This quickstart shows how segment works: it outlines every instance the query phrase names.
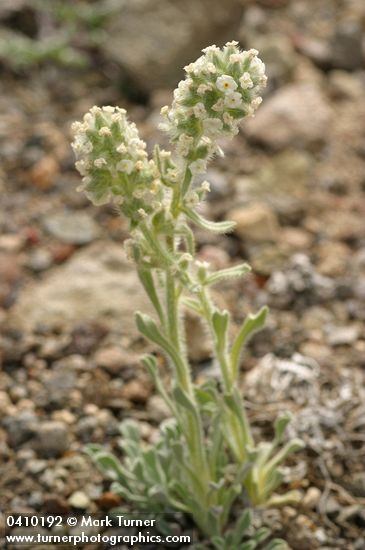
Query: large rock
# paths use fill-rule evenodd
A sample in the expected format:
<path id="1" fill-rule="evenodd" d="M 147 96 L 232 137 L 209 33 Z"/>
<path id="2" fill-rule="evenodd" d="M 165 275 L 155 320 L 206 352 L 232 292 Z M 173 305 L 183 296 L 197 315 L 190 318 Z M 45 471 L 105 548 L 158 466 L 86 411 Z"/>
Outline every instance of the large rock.
<path id="1" fill-rule="evenodd" d="M 21 293 L 17 302 L 9 313 L 9 325 L 28 331 L 33 331 L 41 325 L 51 328 L 58 327 L 65 331 L 71 331 L 76 325 L 93 320 L 104 322 L 110 329 L 132 341 L 140 336 L 135 324 L 134 314 L 138 310 L 153 315 L 152 308 L 139 281 L 134 264 L 127 260 L 122 246 L 111 242 L 99 241 L 74 255 L 69 262 L 59 267 L 42 280 L 25 287 Z M 190 357 L 194 361 L 200 361 L 210 356 L 210 348 L 203 327 L 189 314 L 186 320 L 186 334 Z M 52 399 L 58 401 L 53 390 Z M 62 392 L 61 386 L 56 393 Z"/>
<path id="2" fill-rule="evenodd" d="M 285 86 L 280 89 L 271 97 L 266 100 L 253 119 L 246 121 L 243 130 L 249 138 L 274 150 L 279 150 L 289 146 L 305 147 L 311 149 L 323 143 L 327 134 L 332 112 L 327 100 L 317 85 L 313 83 L 302 82 Z"/>
<path id="3" fill-rule="evenodd" d="M 67 330 L 83 322 L 93 320 L 103 321 L 112 328 L 128 336 L 135 336 L 137 332 L 134 319 L 135 310 L 149 311 L 150 307 L 137 277 L 134 266 L 126 258 L 122 245 L 101 241 L 74 255 L 69 262 L 55 270 L 43 279 L 24 288 L 10 314 L 10 323 L 26 330 L 34 330 L 38 324 L 50 327 L 60 327 Z"/>
<path id="4" fill-rule="evenodd" d="M 157 88 L 174 86 L 182 74 L 182 67 L 200 55 L 199 50 L 211 44 L 233 39 L 240 22 L 242 7 L 242 0 L 194 0 L 152 0 L 121 0 L 120 5 L 120 12 L 113 17 L 107 30 L 109 38 L 105 41 L 104 52 L 113 60 L 122 67 L 134 85 L 142 91 L 147 93 Z"/>

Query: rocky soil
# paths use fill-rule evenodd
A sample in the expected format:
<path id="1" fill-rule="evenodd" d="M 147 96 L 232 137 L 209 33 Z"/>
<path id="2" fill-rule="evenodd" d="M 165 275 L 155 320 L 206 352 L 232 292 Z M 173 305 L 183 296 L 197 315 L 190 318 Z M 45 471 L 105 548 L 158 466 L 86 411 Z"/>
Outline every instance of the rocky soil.
<path id="1" fill-rule="evenodd" d="M 214 162 L 207 176 L 213 190 L 203 210 L 213 219 L 233 219 L 238 223 L 234 235 L 217 237 L 198 231 L 199 256 L 220 268 L 245 260 L 253 266 L 252 276 L 220 287 L 217 299 L 231 309 L 237 323 L 250 311 L 267 302 L 271 310 L 268 327 L 251 341 L 242 365 L 242 388 L 246 393 L 249 412 L 258 437 L 270 437 L 273 418 L 283 409 L 293 412 L 289 433 L 303 438 L 307 447 L 288 463 L 285 489 L 294 487 L 302 492 L 301 504 L 263 511 L 256 517 L 286 539 L 292 550 L 362 550 L 365 546 L 365 158 L 365 52 L 364 47 L 365 7 L 363 1 L 299 0 L 262 0 L 258 2 L 231 2 L 233 14 L 239 3 L 242 19 L 238 29 L 228 20 L 218 36 L 234 31 L 244 46 L 259 48 L 267 64 L 270 84 L 257 116 L 243 125 L 239 138 L 223 145 L 227 156 Z M 118 423 L 128 416 L 138 420 L 146 442 L 156 439 L 158 425 L 168 414 L 138 359 L 147 347 L 134 327 L 133 312 L 148 307 L 132 267 L 124 257 L 122 244 L 127 235 L 126 223 L 110 207 L 94 208 L 75 190 L 79 182 L 70 148 L 70 124 L 94 104 L 116 104 L 126 107 L 150 147 L 161 138 L 156 128 L 160 107 L 171 100 L 171 74 L 176 75 L 176 52 L 155 62 L 162 69 L 159 89 L 152 79 L 144 86 L 144 103 L 134 103 L 125 87 L 118 86 L 124 75 L 141 92 L 141 67 L 135 79 L 128 68 L 136 58 L 114 60 L 110 48 L 102 45 L 95 55 L 95 66 L 78 71 L 47 64 L 19 74 L 3 64 L 0 100 L 1 201 L 0 206 L 0 510 L 13 512 L 66 513 L 74 511 L 103 512 L 122 504 L 82 452 L 85 443 L 100 443 L 116 451 L 119 437 Z M 185 320 L 197 380 L 215 374 L 210 345 L 195 317 Z M 215 18 L 205 30 L 210 41 L 214 41 Z M 178 39 L 193 41 L 191 29 Z M 114 30 L 113 40 L 120 40 L 120 30 Z"/>

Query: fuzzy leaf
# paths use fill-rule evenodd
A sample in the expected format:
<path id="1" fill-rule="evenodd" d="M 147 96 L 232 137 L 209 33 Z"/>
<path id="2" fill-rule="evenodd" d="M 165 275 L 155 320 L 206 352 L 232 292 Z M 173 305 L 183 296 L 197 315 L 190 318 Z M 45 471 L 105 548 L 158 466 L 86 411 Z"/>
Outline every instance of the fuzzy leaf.
<path id="1" fill-rule="evenodd" d="M 155 309 L 158 315 L 161 322 L 163 323 L 164 318 L 164 314 L 161 306 L 159 298 L 157 294 L 153 278 L 151 271 L 144 269 L 138 269 L 138 275 L 141 282 Z"/>
<path id="2" fill-rule="evenodd" d="M 199 314 L 202 314 L 203 312 L 201 305 L 199 301 L 193 298 L 187 297 L 188 296 L 183 296 L 182 299 L 183 304 L 187 307 L 191 309 Z"/>
<path id="3" fill-rule="evenodd" d="M 287 550 L 289 549 L 288 544 L 284 541 L 280 539 L 274 539 L 268 543 L 269 544 L 265 546 L 264 550 Z"/>
<path id="4" fill-rule="evenodd" d="M 285 413 L 281 415 L 275 420 L 274 428 L 275 430 L 275 443 L 279 443 L 282 440 L 285 430 L 291 419 L 291 415 L 289 413 Z"/>
<path id="5" fill-rule="evenodd" d="M 161 347 L 173 361 L 177 364 L 181 361 L 177 354 L 175 349 L 166 338 L 162 335 L 157 326 L 154 320 L 149 316 L 136 311 L 136 315 L 135 313 L 137 327 L 141 334 L 154 343 Z"/>
<path id="6" fill-rule="evenodd" d="M 215 310 L 212 317 L 212 322 L 217 341 L 219 349 L 223 351 L 226 345 L 226 337 L 230 316 L 229 312 L 225 310 L 223 311 Z"/>
<path id="7" fill-rule="evenodd" d="M 252 268 L 248 264 L 244 263 L 230 268 L 220 270 L 207 276 L 205 282 L 206 285 L 213 285 L 218 283 L 224 280 L 234 278 L 241 277 L 250 272 Z"/>
<path id="8" fill-rule="evenodd" d="M 268 308 L 264 305 L 255 315 L 249 314 L 245 320 L 238 334 L 232 347 L 231 356 L 232 370 L 237 373 L 240 355 L 243 347 L 250 337 L 257 331 L 261 329 L 264 325 L 268 312 Z"/>
<path id="9" fill-rule="evenodd" d="M 200 227 L 209 231 L 216 233 L 227 233 L 232 231 L 235 227 L 235 222 L 226 221 L 218 222 L 214 222 L 207 220 L 194 211 L 189 208 L 184 208 L 183 211 L 190 220 Z"/>

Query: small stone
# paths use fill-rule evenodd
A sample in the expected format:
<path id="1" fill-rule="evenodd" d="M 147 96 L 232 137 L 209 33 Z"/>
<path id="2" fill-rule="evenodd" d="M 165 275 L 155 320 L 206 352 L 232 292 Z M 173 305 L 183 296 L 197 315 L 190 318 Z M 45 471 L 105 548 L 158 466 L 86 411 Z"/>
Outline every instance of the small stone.
<path id="1" fill-rule="evenodd" d="M 23 411 L 16 415 L 7 417 L 3 420 L 3 424 L 6 431 L 7 429 L 9 443 L 11 447 L 16 447 L 20 445 L 33 437 L 37 430 L 39 422 L 38 418 L 34 413 L 27 411 Z"/>
<path id="2" fill-rule="evenodd" d="M 38 248 L 32 252 L 28 260 L 27 265 L 35 272 L 40 272 L 45 270 L 49 268 L 52 264 L 52 255 L 49 250 L 43 249 Z"/>
<path id="3" fill-rule="evenodd" d="M 29 473 L 34 475 L 39 473 L 45 470 L 47 466 L 47 461 L 42 459 L 33 459 L 26 463 L 25 470 Z"/>
<path id="4" fill-rule="evenodd" d="M 36 450 L 41 456 L 48 457 L 60 457 L 69 447 L 69 438 L 67 426 L 62 421 L 46 421 L 38 427 L 35 445 Z"/>
<path id="5" fill-rule="evenodd" d="M 90 216 L 85 212 L 75 211 L 77 212 L 65 211 L 60 211 L 48 215 L 43 221 L 45 229 L 54 237 L 60 241 L 68 244 L 81 245 L 87 244 L 95 240 L 99 235 L 100 231 L 98 226 Z"/>
<path id="6" fill-rule="evenodd" d="M 290 146 L 302 147 L 311 149 L 316 148 L 324 143 L 332 115 L 332 111 L 327 100 L 316 83 L 300 82 L 293 84 L 289 84 L 281 88 L 270 97 L 266 101 L 258 111 L 254 119 L 246 121 L 243 130 L 251 140 L 261 143 L 273 150 L 280 150 Z"/>
<path id="7" fill-rule="evenodd" d="M 45 496 L 44 500 L 44 504 L 45 512 L 52 515 L 56 515 L 59 514 L 64 515 L 70 512 L 70 508 L 68 504 L 65 499 L 58 495 L 49 494 Z"/>
<path id="8" fill-rule="evenodd" d="M 23 247 L 24 243 L 24 236 L 14 233 L 10 234 L 6 234 L 0 235 L 0 250 L 6 252 L 18 252 Z"/>
<path id="9" fill-rule="evenodd" d="M 310 487 L 307 491 L 302 502 L 302 504 L 305 508 L 314 509 L 318 504 L 322 494 L 320 490 L 316 487 Z"/>
<path id="10" fill-rule="evenodd" d="M 152 395 L 148 401 L 147 408 L 152 419 L 159 423 L 167 418 L 171 417 L 171 412 L 169 408 L 163 398 L 159 395 Z"/>
<path id="11" fill-rule="evenodd" d="M 88 496 L 82 491 L 75 491 L 68 499 L 68 503 L 73 507 L 79 509 L 87 509 L 90 503 L 90 500 Z"/>
<path id="12" fill-rule="evenodd" d="M 76 375 L 74 371 L 70 369 L 62 369 L 57 368 L 56 372 L 51 372 L 46 379 L 44 384 L 46 393 L 45 398 L 46 401 L 53 406 L 61 407 L 68 402 L 70 395 L 76 384 Z"/>
<path id="13" fill-rule="evenodd" d="M 348 260 L 351 252 L 348 246 L 340 242 L 330 241 L 327 240 L 317 246 L 318 262 L 317 270 L 322 275 L 336 277 L 343 275 L 346 271 L 348 266 Z"/>
<path id="14" fill-rule="evenodd" d="M 127 367 L 132 367 L 139 363 L 137 355 L 125 351 L 121 348 L 116 346 L 111 346 L 111 347 L 99 349 L 96 353 L 94 357 L 95 362 L 97 366 L 104 368 L 112 374 L 117 374 L 123 369 Z"/>
<path id="15" fill-rule="evenodd" d="M 296 251 L 309 249 L 313 241 L 312 235 L 308 232 L 300 228 L 294 227 L 285 227 L 280 230 L 280 240 L 284 246 L 293 251 Z"/>
<path id="16" fill-rule="evenodd" d="M 145 403 L 149 397 L 151 393 L 152 388 L 150 383 L 145 380 L 143 381 L 139 379 L 134 379 L 129 382 L 127 382 L 122 386 L 121 391 L 121 395 L 122 399 L 126 399 L 138 403 Z"/>
<path id="17" fill-rule="evenodd" d="M 359 332 L 358 327 L 354 326 L 346 326 L 342 327 L 335 327 L 331 328 L 328 337 L 328 343 L 333 346 L 350 345 L 355 343 L 359 336 Z"/>
<path id="18" fill-rule="evenodd" d="M 341 511 L 341 507 L 337 500 L 332 496 L 329 496 L 326 501 L 325 504 L 325 512 L 328 516 L 332 517 L 337 516 L 337 514 Z"/>
<path id="19" fill-rule="evenodd" d="M 267 205 L 257 202 L 249 205 L 236 208 L 227 213 L 227 219 L 236 223 L 235 232 L 242 240 L 250 240 L 258 242 L 262 242 L 275 240 L 278 232 L 279 226 L 277 218 L 273 210 Z"/>
<path id="20" fill-rule="evenodd" d="M 109 510 L 115 507 L 120 505 L 121 501 L 121 498 L 117 495 L 111 492 L 105 492 L 96 499 L 96 502 L 101 509 L 105 510 Z"/>
<path id="21" fill-rule="evenodd" d="M 55 179 L 59 172 L 59 166 L 57 162 L 54 157 L 50 156 L 45 156 L 38 161 L 32 168 L 30 173 L 30 177 L 32 182 L 34 186 L 41 190 L 46 190 L 50 188 L 54 183 Z"/>

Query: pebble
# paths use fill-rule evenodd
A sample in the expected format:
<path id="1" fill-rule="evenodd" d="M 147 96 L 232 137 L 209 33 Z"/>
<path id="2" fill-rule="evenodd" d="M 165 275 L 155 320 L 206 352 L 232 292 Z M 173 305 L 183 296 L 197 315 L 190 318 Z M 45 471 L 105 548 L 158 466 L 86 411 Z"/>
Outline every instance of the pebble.
<path id="1" fill-rule="evenodd" d="M 167 418 L 171 417 L 171 412 L 169 408 L 163 399 L 160 395 L 155 394 L 150 397 L 147 404 L 147 409 L 152 419 L 159 423 Z"/>
<path id="2" fill-rule="evenodd" d="M 23 411 L 13 416 L 7 417 L 2 422 L 8 434 L 8 440 L 11 447 L 17 447 L 33 437 L 37 432 L 39 421 L 37 417 L 34 413 L 27 411 Z"/>
<path id="3" fill-rule="evenodd" d="M 313 509 L 317 506 L 321 497 L 321 491 L 316 487 L 310 487 L 307 491 L 302 501 L 302 505 L 306 508 Z"/>
<path id="4" fill-rule="evenodd" d="M 40 455 L 44 457 L 60 457 L 69 447 L 69 437 L 67 425 L 60 421 L 45 421 L 38 428 L 36 436 L 35 448 Z"/>
<path id="5" fill-rule="evenodd" d="M 141 380 L 136 378 L 124 384 L 121 389 L 121 395 L 122 399 L 126 399 L 133 402 L 138 403 L 145 403 L 151 394 L 152 387 L 150 383 L 145 380 Z"/>
<path id="6" fill-rule="evenodd" d="M 49 250 L 38 248 L 32 252 L 27 262 L 28 267 L 35 272 L 40 272 L 45 270 L 49 268 L 52 264 L 52 260 L 53 260 L 51 252 Z"/>
<path id="7" fill-rule="evenodd" d="M 123 368 L 127 367 L 131 367 L 137 364 L 138 360 L 137 356 L 125 351 L 121 348 L 117 346 L 113 346 L 109 347 L 100 349 L 95 353 L 94 360 L 97 366 L 104 368 L 109 372 L 113 374 L 119 373 Z"/>
<path id="8" fill-rule="evenodd" d="M 68 499 L 68 503 L 73 507 L 79 509 L 87 509 L 90 504 L 90 500 L 88 496 L 82 491 L 75 491 Z"/>
<path id="9" fill-rule="evenodd" d="M 278 221 L 274 211 L 268 205 L 257 202 L 253 202 L 247 206 L 238 207 L 228 212 L 227 219 L 236 223 L 235 232 L 242 240 L 251 240 L 257 242 L 262 242 L 275 240 L 279 229 Z"/>
<path id="10" fill-rule="evenodd" d="M 328 334 L 328 343 L 332 346 L 350 345 L 356 342 L 359 336 L 359 332 L 358 327 L 354 326 L 346 326 L 342 327 L 335 327 L 331 328 Z"/>
<path id="11" fill-rule="evenodd" d="M 57 162 L 54 157 L 50 156 L 44 156 L 33 166 L 30 172 L 30 177 L 33 185 L 41 190 L 46 190 L 50 188 L 54 183 L 55 179 L 59 172 L 59 166 Z"/>
<path id="12" fill-rule="evenodd" d="M 85 212 L 75 211 L 77 212 L 65 211 L 60 211 L 47 215 L 42 222 L 46 230 L 55 238 L 64 243 L 78 245 L 85 245 L 90 243 L 96 239 L 99 236 L 100 230 L 98 226 L 90 216 Z"/>

